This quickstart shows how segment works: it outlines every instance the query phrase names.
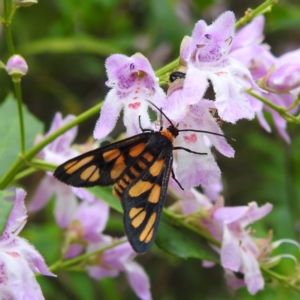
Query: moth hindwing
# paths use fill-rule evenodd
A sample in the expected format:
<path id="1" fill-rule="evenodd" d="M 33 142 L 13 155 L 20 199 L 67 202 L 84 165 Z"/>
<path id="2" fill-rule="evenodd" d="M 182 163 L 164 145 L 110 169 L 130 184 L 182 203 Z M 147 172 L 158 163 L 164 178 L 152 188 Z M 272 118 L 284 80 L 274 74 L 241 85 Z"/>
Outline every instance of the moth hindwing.
<path id="1" fill-rule="evenodd" d="M 54 176 L 61 181 L 72 186 L 79 187 L 105 186 L 114 184 L 113 192 L 115 196 L 121 200 L 124 211 L 124 225 L 126 234 L 130 243 L 135 251 L 139 253 L 143 253 L 149 250 L 155 239 L 167 190 L 169 180 L 172 169 L 173 153 L 173 143 L 174 136 L 173 131 L 178 129 L 171 125 L 167 130 L 162 130 L 158 132 L 145 132 L 132 137 L 88 152 L 69 160 L 58 167 L 54 172 Z"/>

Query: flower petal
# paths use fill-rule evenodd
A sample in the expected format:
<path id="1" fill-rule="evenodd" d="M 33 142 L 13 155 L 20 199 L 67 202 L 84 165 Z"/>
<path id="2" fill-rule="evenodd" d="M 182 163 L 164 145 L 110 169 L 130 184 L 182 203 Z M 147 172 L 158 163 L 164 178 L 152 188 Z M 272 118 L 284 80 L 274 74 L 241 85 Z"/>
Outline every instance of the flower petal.
<path id="1" fill-rule="evenodd" d="M 126 134 L 128 138 L 129 137 L 141 133 L 141 129 L 139 123 L 139 117 L 140 119 L 141 125 L 143 129 L 150 128 L 150 118 L 147 112 L 149 103 L 145 101 L 141 101 L 139 102 L 129 103 L 124 110 L 124 125 L 126 126 L 127 132 Z"/>
<path id="2" fill-rule="evenodd" d="M 223 229 L 224 229 L 223 234 L 223 238 L 221 252 L 221 265 L 226 269 L 237 272 L 239 271 L 242 264 L 239 242 L 230 231 L 226 225 L 225 225 Z"/>
<path id="3" fill-rule="evenodd" d="M 57 223 L 61 228 L 65 228 L 68 226 L 72 219 L 74 215 L 77 208 L 78 203 L 76 197 L 73 192 L 71 187 L 57 181 L 56 185 L 55 183 L 55 188 L 56 198 L 54 210 L 55 219 Z"/>
<path id="4" fill-rule="evenodd" d="M 115 126 L 118 117 L 122 108 L 122 104 L 117 95 L 115 89 L 111 89 L 108 93 L 102 107 L 101 111 L 100 116 L 96 124 L 94 131 L 94 138 L 96 139 L 100 139 L 105 137 L 112 131 Z"/>
<path id="5" fill-rule="evenodd" d="M 26 195 L 25 191 L 20 188 L 18 188 L 14 190 L 14 203 L 6 224 L 5 229 L 4 231 L 8 233 L 8 234 L 13 233 L 16 235 L 21 231 L 25 224 L 27 219 L 27 213 L 24 200 Z"/>
<path id="6" fill-rule="evenodd" d="M 208 81 L 206 77 L 206 73 L 201 71 L 195 67 L 194 66 L 193 64 L 188 64 L 188 72 L 187 72 L 184 84 L 184 90 L 183 98 L 185 102 L 185 105 L 195 104 L 196 103 L 202 99 L 205 92 L 208 86 Z"/>
<path id="7" fill-rule="evenodd" d="M 247 250 L 247 248 L 243 248 L 241 252 L 243 263 L 243 270 L 245 283 L 250 294 L 255 295 L 260 289 L 261 291 L 264 287 L 264 280 L 260 270 L 259 264 L 258 264 L 257 260 L 252 253 Z"/>
<path id="8" fill-rule="evenodd" d="M 216 93 L 216 105 L 219 114 L 222 119 L 229 122 L 234 123 L 241 118 L 254 119 L 254 112 L 247 97 L 245 95 L 242 88 L 231 75 L 224 73 L 220 73 L 217 75 L 211 73 L 210 78 L 212 80 L 215 93 Z"/>
<path id="9" fill-rule="evenodd" d="M 49 270 L 43 258 L 40 254 L 33 246 L 28 243 L 28 241 L 22 238 L 18 237 L 18 250 L 19 252 L 26 261 L 28 264 L 31 270 L 35 273 L 39 273 L 48 276 L 56 277 L 56 275 L 49 271 Z"/>
<path id="10" fill-rule="evenodd" d="M 124 265 L 125 270 L 129 283 L 133 290 L 140 299 L 145 300 L 150 300 L 152 299 L 150 289 L 150 284 L 149 279 L 143 268 L 138 264 L 135 262 L 131 261 L 127 261 Z"/>
<path id="11" fill-rule="evenodd" d="M 56 181 L 53 177 L 46 174 L 40 182 L 35 193 L 28 206 L 28 211 L 33 212 L 37 211 L 41 209 L 47 204 L 51 197 L 54 193 L 53 186 L 56 182 Z"/>
<path id="12" fill-rule="evenodd" d="M 233 42 L 232 46 L 231 51 L 234 51 L 236 49 L 254 45 L 258 44 L 262 41 L 263 37 L 263 31 L 265 23 L 265 19 L 263 15 L 254 18 L 249 24 L 245 26 L 240 30 L 237 33 Z"/>

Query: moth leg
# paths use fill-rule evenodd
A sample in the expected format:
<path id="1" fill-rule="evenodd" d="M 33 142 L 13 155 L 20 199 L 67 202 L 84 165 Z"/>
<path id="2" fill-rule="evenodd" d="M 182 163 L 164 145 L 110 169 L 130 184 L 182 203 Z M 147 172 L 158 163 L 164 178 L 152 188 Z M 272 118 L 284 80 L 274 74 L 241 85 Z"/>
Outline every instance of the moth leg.
<path id="1" fill-rule="evenodd" d="M 186 151 L 190 153 L 201 155 L 207 155 L 207 153 L 202 153 L 193 151 L 187 148 L 181 147 L 174 147 L 173 150 L 182 150 Z"/>
<path id="2" fill-rule="evenodd" d="M 184 190 L 184 189 L 180 183 L 176 178 L 172 167 L 171 171 L 172 177 L 181 189 Z"/>
<path id="3" fill-rule="evenodd" d="M 141 117 L 139 114 L 139 126 L 142 132 L 151 132 L 155 131 L 151 129 L 146 129 L 142 128 L 141 121 Z"/>

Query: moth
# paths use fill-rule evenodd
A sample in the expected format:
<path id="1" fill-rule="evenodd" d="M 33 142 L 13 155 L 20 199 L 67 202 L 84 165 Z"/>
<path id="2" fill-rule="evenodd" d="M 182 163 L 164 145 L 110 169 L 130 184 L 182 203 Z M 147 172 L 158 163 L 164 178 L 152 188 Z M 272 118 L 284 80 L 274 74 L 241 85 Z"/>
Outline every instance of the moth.
<path id="1" fill-rule="evenodd" d="M 113 194 L 121 201 L 124 212 L 124 226 L 125 232 L 132 247 L 137 253 L 144 253 L 148 251 L 153 243 L 157 234 L 159 224 L 166 196 L 170 176 L 172 176 L 179 186 L 183 189 L 179 182 L 176 179 L 172 167 L 174 150 L 183 150 L 200 155 L 205 155 L 206 153 L 195 152 L 183 147 L 174 147 L 173 142 L 178 135 L 180 131 L 189 131 L 204 132 L 206 131 L 192 130 L 187 129 L 179 130 L 168 118 L 163 111 L 151 103 L 160 113 L 160 128 L 158 132 L 151 129 L 143 129 L 140 124 L 142 133 L 97 149 L 88 152 L 71 159 L 56 168 L 54 173 L 54 177 L 66 184 L 76 187 L 82 187 L 105 186 L 113 185 Z M 163 129 L 162 122 L 162 115 L 166 118 L 170 124 L 169 128 Z M 211 134 L 221 135 L 216 133 Z"/>

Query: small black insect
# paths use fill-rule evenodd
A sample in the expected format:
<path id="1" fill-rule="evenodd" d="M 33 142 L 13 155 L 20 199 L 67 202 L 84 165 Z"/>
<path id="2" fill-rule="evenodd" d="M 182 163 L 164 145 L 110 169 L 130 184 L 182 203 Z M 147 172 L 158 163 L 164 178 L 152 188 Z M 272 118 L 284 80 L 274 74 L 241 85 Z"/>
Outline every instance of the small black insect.
<path id="1" fill-rule="evenodd" d="M 186 74 L 182 72 L 178 71 L 174 72 L 173 71 L 170 75 L 169 80 L 170 78 L 170 82 L 173 82 L 178 79 L 185 79 Z"/>

